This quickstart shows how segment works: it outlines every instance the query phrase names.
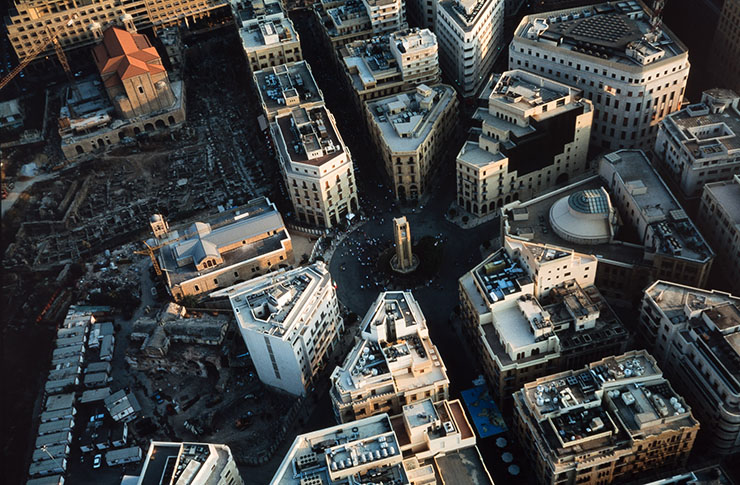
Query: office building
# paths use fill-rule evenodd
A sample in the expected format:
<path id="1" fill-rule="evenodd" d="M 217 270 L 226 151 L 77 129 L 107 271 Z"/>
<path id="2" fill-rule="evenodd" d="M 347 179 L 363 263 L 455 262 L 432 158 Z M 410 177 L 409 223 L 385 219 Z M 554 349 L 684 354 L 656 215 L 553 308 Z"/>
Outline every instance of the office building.
<path id="1" fill-rule="evenodd" d="M 273 122 L 278 115 L 289 115 L 292 110 L 299 107 L 309 109 L 322 106 L 324 103 L 323 94 L 316 82 L 309 64 L 305 60 L 294 63 L 270 67 L 254 73 L 253 78 L 267 123 Z"/>
<path id="2" fill-rule="evenodd" d="M 6 26 L 10 42 L 18 58 L 23 61 L 38 47 L 37 43 L 47 38 L 49 29 L 55 32 L 63 49 L 68 50 L 97 43 L 102 34 L 102 29 L 117 22 L 124 16 L 130 19 L 137 30 L 144 30 L 152 27 L 156 29 L 188 22 L 207 17 L 219 10 L 227 8 L 228 3 L 224 0 L 133 0 L 125 2 L 114 0 L 92 0 L 85 2 L 69 2 L 65 0 L 15 0 L 6 18 Z M 41 58 L 54 56 L 54 46 L 50 44 L 36 57 Z"/>
<path id="3" fill-rule="evenodd" d="M 440 0 L 436 9 L 435 32 L 439 39 L 441 67 L 454 86 L 463 97 L 468 98 L 475 97 L 487 80 L 494 63 L 503 49 L 504 9 L 505 0 Z"/>
<path id="4" fill-rule="evenodd" d="M 405 29 L 407 25 L 405 17 L 405 0 L 319 0 L 313 8 L 318 20 L 327 48 L 333 53 L 339 48 L 352 41 L 365 39 Z"/>
<path id="5" fill-rule="evenodd" d="M 652 357 L 646 351 L 632 351 L 622 355 L 609 357 L 590 364 L 579 370 L 570 370 L 538 379 L 526 385 L 514 395 L 515 406 L 515 434 L 532 461 L 532 466 L 537 482 L 542 484 L 571 483 L 597 484 L 627 481 L 642 477 L 645 473 L 656 470 L 674 470 L 686 464 L 700 426 L 683 398 L 675 392 Z"/>
<path id="6" fill-rule="evenodd" d="M 431 178 L 438 168 L 456 128 L 458 119 L 458 104 L 456 92 L 451 86 L 440 84 L 429 86 L 421 84 L 411 91 L 376 99 L 365 103 L 365 114 L 371 137 L 375 145 L 379 150 L 396 199 L 403 200 L 417 200 L 430 190 Z"/>
<path id="7" fill-rule="evenodd" d="M 593 149 L 650 148 L 654 146 L 659 124 L 663 118 L 681 107 L 690 67 L 687 47 L 663 25 L 653 30 L 650 21 L 650 10 L 639 0 L 630 0 L 535 14 L 525 16 L 516 29 L 509 50 L 509 68 L 523 69 L 581 89 L 593 104 L 595 109 L 591 140 Z"/>
<path id="8" fill-rule="evenodd" d="M 410 292 L 393 291 L 380 294 L 361 322 L 361 339 L 350 352 L 343 363 L 332 372 L 330 396 L 337 421 L 345 423 L 358 419 L 382 413 L 396 414 L 401 412 L 403 406 L 429 398 L 435 403 L 449 397 L 449 381 L 444 364 L 436 347 L 431 342 L 425 318 L 419 305 Z"/>
<path id="9" fill-rule="evenodd" d="M 186 118 L 184 82 L 170 80 L 159 55 L 146 36 L 134 32 L 130 19 L 123 22 L 129 30 L 114 26 L 107 28 L 102 35 L 102 41 L 92 51 L 94 61 L 100 75 L 100 81 L 90 79 L 77 82 L 64 93 L 58 121 L 62 152 L 69 161 L 92 152 L 102 152 L 129 138 L 145 132 L 164 131 L 181 127 Z"/>
<path id="10" fill-rule="evenodd" d="M 709 445 L 712 453 L 726 455 L 740 452 L 740 298 L 715 290 L 709 291 L 659 280 L 646 288 L 640 311 L 639 325 L 646 342 L 651 346 L 651 352 L 677 387 L 686 397 L 702 424 L 703 441 Z"/>
<path id="11" fill-rule="evenodd" d="M 621 150 L 610 154 L 599 160 L 599 174 L 545 194 L 525 202 L 514 202 L 504 209 L 501 221 L 502 240 L 510 238 L 522 241 L 536 241 L 554 247 L 597 256 L 599 260 L 595 283 L 605 297 L 627 303 L 635 303 L 641 298 L 644 288 L 655 279 L 668 279 L 689 285 L 703 287 L 706 283 L 714 257 L 714 253 L 654 169 L 643 152 L 635 150 Z"/>
<path id="12" fill-rule="evenodd" d="M 412 89 L 421 84 L 433 85 L 440 82 L 440 71 L 438 62 L 437 41 L 436 36 L 428 30 L 411 29 L 349 43 L 339 49 L 339 56 L 344 67 L 345 77 L 351 92 L 355 93 L 355 102 L 359 112 L 363 112 L 364 102 L 380 97 Z"/>
<path id="13" fill-rule="evenodd" d="M 284 272 L 270 274 L 215 293 L 213 297 L 229 297 L 241 333 L 261 381 L 266 384 L 296 395 L 305 395 L 312 384 L 314 376 L 326 363 L 327 354 L 338 344 L 343 325 L 333 281 L 325 265 L 319 262 L 311 266 L 298 268 Z"/>
<path id="14" fill-rule="evenodd" d="M 704 186 L 698 217 L 703 234 L 717 255 L 718 260 L 722 262 L 721 270 L 729 283 L 733 293 L 740 294 L 740 282 L 736 277 L 740 268 L 740 175 L 735 175 L 732 180 L 711 183 Z"/>
<path id="15" fill-rule="evenodd" d="M 592 103 L 583 98 L 581 91 L 525 71 L 513 70 L 493 77 L 484 90 L 480 100 L 486 104 L 475 111 L 473 119 L 480 123 L 480 128 L 474 128 L 470 134 L 477 139 L 466 141 L 458 154 L 456 162 L 457 186 L 457 205 L 474 216 L 484 216 L 492 213 L 513 200 L 528 200 L 540 193 L 586 172 L 588 161 L 587 157 L 593 113 Z"/>
<path id="16" fill-rule="evenodd" d="M 242 27 L 239 31 L 240 36 L 247 60 L 248 65 L 253 73 L 266 68 L 303 60 L 299 37 L 290 18 L 284 17 L 278 20 L 265 20 L 249 27 Z"/>
<path id="17" fill-rule="evenodd" d="M 137 478 L 136 485 L 187 483 L 195 485 L 240 485 L 244 483 L 239 473 L 235 460 L 228 446 L 221 444 L 193 443 L 189 442 L 166 442 L 152 441 L 147 452 L 142 470 Z"/>
<path id="18" fill-rule="evenodd" d="M 510 396 L 524 384 L 544 375 L 579 366 L 596 359 L 624 351 L 630 339 L 629 333 L 594 285 L 598 262 L 596 257 L 539 244 L 508 240 L 504 246 L 460 278 L 459 289 L 464 328 L 482 365 L 494 398 L 501 404 L 509 404 Z"/>
<path id="19" fill-rule="evenodd" d="M 459 400 L 433 403 L 431 398 L 403 406 L 401 414 L 390 417 L 384 413 L 297 436 L 270 483 L 274 485 L 336 484 L 363 483 L 405 484 L 494 484 L 475 445 L 475 436 Z"/>
<path id="20" fill-rule="evenodd" d="M 163 274 L 168 291 L 177 300 L 190 295 L 195 296 L 247 280 L 283 265 L 291 264 L 293 260 L 292 242 L 279 212 L 270 200 L 262 196 L 242 206 L 216 214 L 205 221 L 195 222 L 188 227 L 170 231 L 163 237 L 157 239 L 157 245 L 161 246 L 157 254 L 157 260 Z"/>
<path id="21" fill-rule="evenodd" d="M 709 59 L 707 65 L 708 69 L 713 76 L 715 85 L 731 89 L 740 93 L 740 31 L 737 27 L 740 20 L 740 0 L 724 0 L 722 4 L 722 10 L 719 15 L 714 37 L 709 54 Z"/>
<path id="22" fill-rule="evenodd" d="M 325 106 L 311 108 L 295 108 L 288 114 L 277 116 L 270 126 L 281 171 L 286 189 L 289 193 L 296 215 L 301 222 L 323 227 L 330 228 L 350 220 L 358 209 L 358 204 L 353 163 L 349 149 L 344 143 L 338 130 L 333 116 Z"/>
<path id="23" fill-rule="evenodd" d="M 700 103 L 690 105 L 680 111 L 670 114 L 661 122 L 654 150 L 663 171 L 679 188 L 686 197 L 699 197 L 706 183 L 730 180 L 736 174 L 740 173 L 740 112 L 738 105 L 740 98 L 735 92 L 724 89 L 713 89 L 703 93 Z"/>

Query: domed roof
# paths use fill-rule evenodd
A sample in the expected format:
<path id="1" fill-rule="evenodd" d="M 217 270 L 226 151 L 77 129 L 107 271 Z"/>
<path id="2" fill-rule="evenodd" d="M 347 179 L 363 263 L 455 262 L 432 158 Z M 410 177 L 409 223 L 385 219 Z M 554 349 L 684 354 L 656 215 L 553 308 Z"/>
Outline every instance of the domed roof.
<path id="1" fill-rule="evenodd" d="M 571 194 L 568 199 L 568 205 L 575 211 L 586 214 L 601 214 L 608 213 L 610 204 L 607 196 L 602 190 L 594 189 L 588 189 Z"/>

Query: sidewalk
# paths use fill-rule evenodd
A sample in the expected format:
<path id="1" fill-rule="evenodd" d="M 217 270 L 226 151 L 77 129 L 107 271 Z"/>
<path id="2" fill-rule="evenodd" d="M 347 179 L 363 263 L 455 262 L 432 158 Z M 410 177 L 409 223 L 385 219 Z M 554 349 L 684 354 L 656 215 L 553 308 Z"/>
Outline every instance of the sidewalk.
<path id="1" fill-rule="evenodd" d="M 482 217 L 478 217 L 471 214 L 461 208 L 453 201 L 448 209 L 445 213 L 445 219 L 450 222 L 464 229 L 470 229 L 491 221 L 497 219 L 500 215 L 500 211 L 497 210 Z M 450 216 L 450 210 L 454 209 L 455 213 L 455 216 Z M 468 217 L 467 222 L 463 222 L 463 217 Z"/>

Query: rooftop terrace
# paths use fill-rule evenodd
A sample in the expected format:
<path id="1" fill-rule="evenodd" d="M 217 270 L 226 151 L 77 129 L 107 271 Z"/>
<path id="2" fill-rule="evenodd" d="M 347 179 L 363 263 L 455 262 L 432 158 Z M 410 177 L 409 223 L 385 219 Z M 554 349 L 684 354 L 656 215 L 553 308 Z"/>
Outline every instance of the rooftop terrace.
<path id="1" fill-rule="evenodd" d="M 305 60 L 295 63 L 269 67 L 254 74 L 255 81 L 261 101 L 267 112 L 268 118 L 272 119 L 280 108 L 294 106 L 306 102 L 318 102 L 323 99 L 323 95 L 314 78 L 309 64 Z"/>
<path id="2" fill-rule="evenodd" d="M 591 6 L 559 10 L 525 16 L 515 31 L 515 37 L 528 39 L 544 45 L 549 45 L 605 63 L 610 62 L 627 66 L 640 67 L 685 53 L 687 49 L 664 25 L 655 36 L 650 33 L 649 11 L 637 0 L 604 3 Z"/>
<path id="3" fill-rule="evenodd" d="M 413 92 L 394 95 L 367 102 L 367 108 L 373 117 L 373 121 L 382 133 L 383 139 L 391 151 L 396 152 L 414 151 L 424 142 L 431 132 L 434 124 L 455 101 L 455 91 L 451 86 L 443 85 L 436 85 L 432 87 L 421 85 Z"/>

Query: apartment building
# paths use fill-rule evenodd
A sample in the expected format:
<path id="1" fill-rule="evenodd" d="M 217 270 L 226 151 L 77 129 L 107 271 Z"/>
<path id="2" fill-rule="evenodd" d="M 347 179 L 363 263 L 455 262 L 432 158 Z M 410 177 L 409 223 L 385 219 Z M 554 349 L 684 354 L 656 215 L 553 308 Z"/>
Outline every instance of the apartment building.
<path id="1" fill-rule="evenodd" d="M 509 68 L 523 69 L 581 89 L 593 104 L 595 109 L 591 139 L 594 149 L 643 148 L 648 149 L 654 146 L 659 124 L 663 117 L 681 108 L 690 66 L 687 47 L 664 26 L 652 31 L 649 10 L 640 0 L 630 0 L 623 2 L 607 3 L 535 14 L 525 16 L 515 30 L 514 37 L 509 47 Z"/>
<path id="2" fill-rule="evenodd" d="M 439 68 L 436 36 L 428 30 L 411 29 L 363 40 L 354 41 L 340 48 L 338 53 L 344 67 L 345 78 L 351 91 L 355 94 L 354 100 L 359 112 L 364 113 L 364 102 L 384 96 L 412 89 L 421 84 L 430 85 L 440 83 L 441 73 Z"/>
<path id="3" fill-rule="evenodd" d="M 318 262 L 310 266 L 269 274 L 215 293 L 213 297 L 228 297 L 241 333 L 261 381 L 267 385 L 281 389 L 294 395 L 306 395 L 315 375 L 325 363 L 325 358 L 338 342 L 343 325 L 333 281 L 324 263 Z"/>
<path id="4" fill-rule="evenodd" d="M 324 102 L 323 94 L 316 82 L 309 64 L 305 60 L 293 63 L 266 68 L 253 74 L 253 79 L 266 121 L 271 124 L 278 115 L 289 115 L 292 110 L 299 107 L 310 109 L 323 106 Z"/>
<path id="5" fill-rule="evenodd" d="M 646 288 L 640 309 L 639 325 L 645 339 L 651 347 L 651 352 L 691 405 L 702 424 L 701 434 L 713 453 L 725 455 L 740 452 L 740 298 L 716 290 L 708 291 L 659 280 Z"/>
<path id="6" fill-rule="evenodd" d="M 463 97 L 468 98 L 476 96 L 487 80 L 494 63 L 503 49 L 502 43 L 504 24 L 504 0 L 440 0 L 436 8 L 435 32 L 439 39 L 440 51 L 440 64 L 447 77 Z"/>
<path id="7" fill-rule="evenodd" d="M 515 395 L 515 434 L 532 461 L 532 466 L 537 482 L 543 484 L 568 483 L 599 484 L 625 481 L 642 477 L 645 473 L 658 470 L 674 470 L 685 465 L 700 427 L 685 400 L 674 391 L 651 355 L 644 351 L 632 351 L 621 355 L 608 357 L 577 370 L 570 370 L 538 379 L 525 385 Z"/>
<path id="8" fill-rule="evenodd" d="M 397 200 L 417 200 L 428 190 L 432 175 L 436 169 L 455 130 L 458 118 L 458 104 L 456 92 L 451 86 L 441 84 L 429 86 L 422 84 L 412 91 L 376 99 L 365 103 L 365 114 L 371 137 L 375 146 L 379 148 L 387 175 L 392 182 L 392 187 Z"/>
<path id="9" fill-rule="evenodd" d="M 733 175 L 740 173 L 740 111 L 738 107 L 740 96 L 731 90 L 723 89 L 711 89 L 703 93 L 700 103 L 690 105 L 677 112 L 670 114 L 661 122 L 654 150 L 663 171 L 679 188 L 686 197 L 700 197 L 705 184 L 732 179 Z"/>
<path id="10" fill-rule="evenodd" d="M 737 27 L 740 22 L 740 0 L 725 0 L 722 5 L 722 10 L 719 17 L 709 55 L 707 66 L 714 77 L 716 85 L 732 89 L 736 92 L 740 92 L 740 31 Z"/>
<path id="11" fill-rule="evenodd" d="M 471 130 L 471 138 L 477 136 L 477 140 L 467 140 L 456 157 L 457 205 L 474 216 L 483 216 L 493 213 L 513 200 L 527 200 L 542 192 L 582 174 L 587 170 L 587 157 L 593 113 L 592 103 L 583 98 L 581 91 L 522 70 L 512 70 L 491 78 L 480 97 L 482 106 L 476 110 L 473 117 L 481 126 Z"/>
<path id="12" fill-rule="evenodd" d="M 405 0 L 362 0 L 362 3 L 370 20 L 372 28 L 373 34 L 380 34 L 400 30 L 406 27 L 406 11 Z"/>
<path id="13" fill-rule="evenodd" d="M 404 406 L 402 412 L 392 417 L 384 413 L 297 436 L 270 483 L 274 485 L 373 483 L 397 484 L 472 483 L 484 485 L 493 483 L 477 448 L 475 436 L 459 400 L 434 403 L 430 398 Z"/>
<path id="14" fill-rule="evenodd" d="M 123 2 L 116 0 L 91 0 L 83 2 L 70 2 L 66 0 L 15 0 L 6 18 L 5 24 L 10 42 L 19 60 L 24 61 L 52 31 L 65 51 L 97 43 L 106 27 L 117 24 L 122 17 L 130 18 L 137 31 L 153 27 L 157 29 L 207 17 L 218 10 L 227 8 L 228 4 L 225 0 L 134 0 Z M 54 55 L 54 46 L 50 44 L 37 58 L 42 58 Z"/>
<path id="15" fill-rule="evenodd" d="M 320 0 L 313 5 L 314 12 L 318 19 L 327 48 L 333 53 L 339 48 L 352 41 L 361 40 L 405 29 L 407 25 L 405 18 L 405 2 L 401 0 Z"/>
<path id="16" fill-rule="evenodd" d="M 712 183 L 705 185 L 701 200 L 698 217 L 701 229 L 717 255 L 718 260 L 722 262 L 722 271 L 728 280 L 733 293 L 740 294 L 740 282 L 736 277 L 740 268 L 740 175 L 735 175 L 732 180 Z"/>
<path id="17" fill-rule="evenodd" d="M 299 37 L 290 18 L 284 17 L 276 20 L 263 20 L 254 25 L 247 27 L 242 27 L 239 31 L 240 36 L 249 67 L 253 73 L 266 68 L 299 61 L 303 59 Z"/>
<path id="18" fill-rule="evenodd" d="M 185 482 L 197 484 L 222 485 L 242 485 L 244 482 L 239 473 L 236 463 L 229 447 L 222 444 L 194 443 L 190 442 L 169 442 L 151 441 L 142 470 L 137 478 L 136 485 Z"/>
<path id="19" fill-rule="evenodd" d="M 301 107 L 292 109 L 290 113 L 277 116 L 270 126 L 275 145 L 282 176 L 298 219 L 309 224 L 330 228 L 343 222 L 358 210 L 358 202 L 352 158 L 339 133 L 333 116 L 325 106 L 306 109 Z"/>
<path id="20" fill-rule="evenodd" d="M 547 193 L 525 202 L 516 201 L 504 207 L 501 223 L 502 240 L 509 238 L 525 241 L 535 241 L 566 250 L 595 255 L 599 258 L 595 284 L 606 298 L 634 304 L 641 298 L 643 289 L 655 279 L 668 279 L 689 285 L 701 287 L 705 285 L 714 259 L 714 253 L 656 172 L 643 152 L 636 150 L 619 150 L 600 159 L 598 163 L 599 174 Z"/>
<path id="21" fill-rule="evenodd" d="M 538 244 L 507 240 L 505 247 L 497 251 L 460 278 L 459 291 L 465 332 L 471 341 L 497 403 L 509 405 L 511 395 L 526 383 L 544 375 L 579 366 L 596 359 L 624 351 L 630 339 L 629 333 L 594 285 L 597 265 L 597 257 Z"/>
<path id="22" fill-rule="evenodd" d="M 168 290 L 176 301 L 186 296 L 195 296 L 247 280 L 276 268 L 293 262 L 292 242 L 279 212 L 269 199 L 262 197 L 252 200 L 247 204 L 218 214 L 203 222 L 195 222 L 189 226 L 159 234 L 155 232 L 158 247 L 157 258 Z M 162 220 L 161 214 L 152 217 L 154 226 Z"/>
<path id="23" fill-rule="evenodd" d="M 335 416 L 338 422 L 343 423 L 382 413 L 399 414 L 405 405 L 429 399 L 433 402 L 445 400 L 449 395 L 449 379 L 437 348 L 431 342 L 425 318 L 419 305 L 410 292 L 382 292 L 366 314 L 360 325 L 361 331 L 360 339 L 344 360 L 332 373 L 330 395 Z"/>

